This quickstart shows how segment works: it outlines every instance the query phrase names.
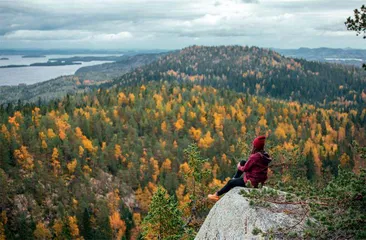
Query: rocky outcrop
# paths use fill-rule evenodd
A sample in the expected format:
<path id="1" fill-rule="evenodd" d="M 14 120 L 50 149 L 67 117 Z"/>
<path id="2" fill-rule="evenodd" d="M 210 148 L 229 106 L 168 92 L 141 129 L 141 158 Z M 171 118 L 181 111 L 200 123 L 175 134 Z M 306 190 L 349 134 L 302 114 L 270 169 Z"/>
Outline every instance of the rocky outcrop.
<path id="1" fill-rule="evenodd" d="M 250 200 L 244 197 L 240 191 L 251 191 L 251 189 L 238 187 L 233 189 L 218 201 L 211 210 L 195 239 L 200 240 L 206 239 L 229 240 L 254 239 L 263 239 L 263 233 L 273 232 L 272 237 L 279 239 L 283 239 L 283 232 L 290 232 L 295 235 L 300 236 L 306 222 L 304 218 L 306 209 L 301 206 L 293 204 L 282 204 L 270 203 L 267 207 L 250 204 Z"/>

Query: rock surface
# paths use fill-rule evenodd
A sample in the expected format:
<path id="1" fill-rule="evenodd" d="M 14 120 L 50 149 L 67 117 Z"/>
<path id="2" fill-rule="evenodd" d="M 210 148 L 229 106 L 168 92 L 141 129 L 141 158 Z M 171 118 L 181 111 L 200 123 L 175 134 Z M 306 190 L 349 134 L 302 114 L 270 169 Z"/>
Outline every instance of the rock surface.
<path id="1" fill-rule="evenodd" d="M 299 233 L 303 230 L 305 222 L 303 218 L 304 214 L 304 210 L 300 205 L 284 204 L 271 204 L 270 208 L 266 207 L 250 206 L 247 198 L 243 197 L 240 193 L 242 190 L 247 191 L 252 191 L 249 189 L 236 187 L 229 192 L 217 202 L 211 210 L 195 239 L 198 240 L 208 239 L 213 240 L 230 240 L 253 239 L 264 239 L 261 234 L 255 235 L 252 233 L 254 228 L 259 229 L 263 232 L 267 232 L 272 229 L 278 231 L 278 228 L 286 229 L 288 231 Z M 277 239 L 282 239 L 278 234 Z M 292 214 L 295 213 L 302 213 L 303 214 Z"/>

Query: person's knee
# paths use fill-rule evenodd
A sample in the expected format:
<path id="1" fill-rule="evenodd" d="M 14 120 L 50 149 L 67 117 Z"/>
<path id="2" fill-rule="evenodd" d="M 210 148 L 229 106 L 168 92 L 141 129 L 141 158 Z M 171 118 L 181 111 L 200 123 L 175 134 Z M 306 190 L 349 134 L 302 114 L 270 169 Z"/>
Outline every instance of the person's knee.
<path id="1" fill-rule="evenodd" d="M 240 163 L 241 166 L 244 166 L 246 162 L 245 160 L 241 160 Z"/>
<path id="2" fill-rule="evenodd" d="M 232 179 L 231 178 L 228 182 L 229 187 L 230 186 L 233 186 L 234 184 L 234 180 Z"/>

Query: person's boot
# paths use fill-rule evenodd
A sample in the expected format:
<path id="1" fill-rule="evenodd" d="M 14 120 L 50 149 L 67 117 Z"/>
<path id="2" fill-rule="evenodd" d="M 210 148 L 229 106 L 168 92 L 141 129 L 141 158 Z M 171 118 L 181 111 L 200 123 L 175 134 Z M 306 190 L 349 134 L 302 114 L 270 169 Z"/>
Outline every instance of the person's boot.
<path id="1" fill-rule="evenodd" d="M 217 194 L 217 193 L 213 194 L 209 194 L 208 196 L 208 200 L 209 199 L 213 201 L 218 201 L 220 199 L 218 195 Z"/>

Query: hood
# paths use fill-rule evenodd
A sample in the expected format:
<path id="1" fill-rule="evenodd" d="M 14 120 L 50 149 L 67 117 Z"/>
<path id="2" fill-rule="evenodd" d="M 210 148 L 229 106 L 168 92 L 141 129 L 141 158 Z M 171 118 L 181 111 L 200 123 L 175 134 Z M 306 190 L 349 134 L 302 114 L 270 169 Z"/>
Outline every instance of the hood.
<path id="1" fill-rule="evenodd" d="M 263 162 L 269 164 L 272 160 L 268 153 L 264 151 L 263 152 L 259 152 L 259 153 L 261 156 Z"/>

